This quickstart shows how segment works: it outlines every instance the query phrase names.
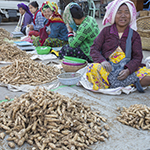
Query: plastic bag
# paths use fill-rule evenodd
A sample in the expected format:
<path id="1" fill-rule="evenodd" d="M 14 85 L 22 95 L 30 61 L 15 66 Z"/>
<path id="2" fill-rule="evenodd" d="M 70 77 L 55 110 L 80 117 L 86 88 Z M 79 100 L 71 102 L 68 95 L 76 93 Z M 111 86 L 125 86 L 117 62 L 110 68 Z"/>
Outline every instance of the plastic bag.
<path id="1" fill-rule="evenodd" d="M 29 34 L 30 28 L 26 26 L 26 32 L 25 30 L 27 37 Z"/>

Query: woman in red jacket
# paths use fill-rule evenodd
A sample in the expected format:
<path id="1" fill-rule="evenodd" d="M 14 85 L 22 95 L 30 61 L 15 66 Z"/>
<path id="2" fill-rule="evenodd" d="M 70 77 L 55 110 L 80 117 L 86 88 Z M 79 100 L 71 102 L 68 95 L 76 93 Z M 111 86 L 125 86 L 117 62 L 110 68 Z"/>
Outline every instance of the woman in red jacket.
<path id="1" fill-rule="evenodd" d="M 135 30 L 137 29 L 136 24 L 136 9 L 134 5 L 134 3 L 129 0 L 114 0 L 107 6 L 107 10 L 103 21 L 104 26 L 108 21 L 112 25 L 105 27 L 97 37 L 94 41 L 94 43 L 91 47 L 91 49 L 90 54 L 92 58 L 94 63 L 93 64 L 89 66 L 88 70 L 87 75 L 88 80 L 93 84 L 93 89 L 96 90 L 101 89 L 105 89 L 110 87 L 110 84 L 108 78 L 109 75 L 112 70 L 112 66 L 111 63 L 113 63 L 117 64 L 126 57 L 125 50 L 126 52 L 126 41 L 128 36 L 129 30 L 131 27 L 133 30 L 133 34 L 131 40 L 131 51 L 132 49 L 131 57 L 130 61 L 125 64 L 122 71 L 119 72 L 117 79 L 123 82 L 129 75 L 135 72 L 136 76 L 139 78 L 141 86 L 149 86 L 150 84 L 150 69 L 148 69 L 141 63 L 142 61 L 143 56 L 142 51 L 141 40 L 139 35 Z"/>

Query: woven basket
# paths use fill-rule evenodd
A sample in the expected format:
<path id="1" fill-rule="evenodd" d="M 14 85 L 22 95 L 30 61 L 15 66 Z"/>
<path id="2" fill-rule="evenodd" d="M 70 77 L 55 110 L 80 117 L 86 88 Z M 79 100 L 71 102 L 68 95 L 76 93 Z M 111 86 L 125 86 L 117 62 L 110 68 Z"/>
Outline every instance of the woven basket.
<path id="1" fill-rule="evenodd" d="M 140 35 L 141 37 L 145 37 L 150 38 L 150 16 L 144 16 L 146 17 L 142 17 L 138 18 L 136 22 L 137 22 L 137 31 Z"/>
<path id="2" fill-rule="evenodd" d="M 140 17 L 148 16 L 149 15 L 149 11 L 140 11 Z"/>
<path id="3" fill-rule="evenodd" d="M 150 50 L 150 38 L 145 37 L 141 37 L 142 47 L 143 50 Z"/>
<path id="4" fill-rule="evenodd" d="M 78 66 L 67 65 L 62 63 L 63 70 L 66 72 L 75 72 L 84 67 L 87 66 L 88 62 L 86 60 L 86 63 L 82 65 Z"/>

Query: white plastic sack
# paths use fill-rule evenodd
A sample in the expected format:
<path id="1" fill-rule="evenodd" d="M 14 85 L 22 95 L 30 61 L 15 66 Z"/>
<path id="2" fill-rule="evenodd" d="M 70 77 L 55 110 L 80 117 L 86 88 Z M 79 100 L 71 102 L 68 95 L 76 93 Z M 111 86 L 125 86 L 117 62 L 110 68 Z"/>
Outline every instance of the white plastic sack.
<path id="1" fill-rule="evenodd" d="M 87 70 L 87 66 L 77 71 L 78 73 L 82 74 L 82 79 L 81 77 L 80 83 L 85 89 L 95 92 L 97 92 L 110 95 L 120 95 L 122 93 L 129 94 L 137 90 L 136 89 L 136 88 L 129 86 L 125 87 L 121 87 L 109 89 L 102 89 L 96 90 L 98 91 L 93 90 L 93 85 L 87 80 L 86 75 Z"/>

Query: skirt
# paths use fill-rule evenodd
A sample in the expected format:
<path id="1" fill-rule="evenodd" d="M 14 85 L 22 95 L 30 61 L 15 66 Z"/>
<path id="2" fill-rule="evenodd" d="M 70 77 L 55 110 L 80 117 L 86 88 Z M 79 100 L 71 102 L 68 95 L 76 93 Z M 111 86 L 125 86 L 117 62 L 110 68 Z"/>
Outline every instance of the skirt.
<path id="1" fill-rule="evenodd" d="M 81 47 L 74 48 L 70 47 L 67 43 L 67 45 L 63 46 L 59 53 L 59 58 L 62 59 L 65 57 L 63 56 L 68 56 L 84 59 L 88 61 L 88 62 L 92 62 L 83 52 L 80 48 Z"/>
<path id="2" fill-rule="evenodd" d="M 57 47 L 61 47 L 67 44 L 68 42 L 69 41 L 64 41 L 57 38 L 50 38 L 50 37 L 46 39 L 43 45 L 44 46 Z M 40 41 L 40 37 L 39 36 L 35 38 L 34 37 L 33 43 L 34 47 L 35 45 L 36 47 L 41 45 L 42 44 L 38 41 Z"/>
<path id="3" fill-rule="evenodd" d="M 109 73 L 103 68 L 101 64 L 97 63 L 95 63 L 91 64 L 89 67 L 88 65 L 88 70 L 86 74 L 86 76 L 89 82 L 92 83 L 93 87 L 93 90 L 104 89 L 105 89 L 109 88 L 110 84 L 109 85 L 108 77 Z M 139 70 L 135 72 L 136 76 L 141 80 L 142 78 L 146 76 L 150 76 L 150 69 L 148 69 L 145 67 L 141 67 L 138 69 Z"/>

